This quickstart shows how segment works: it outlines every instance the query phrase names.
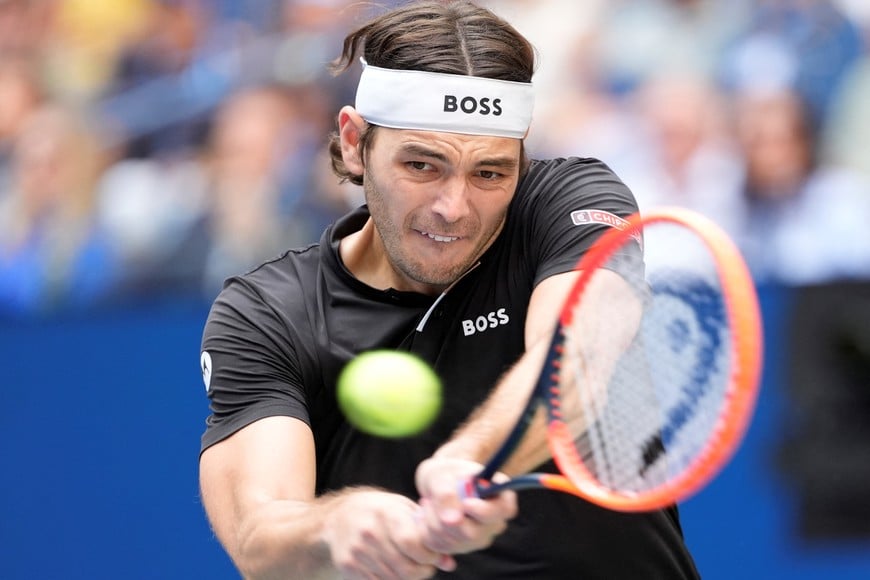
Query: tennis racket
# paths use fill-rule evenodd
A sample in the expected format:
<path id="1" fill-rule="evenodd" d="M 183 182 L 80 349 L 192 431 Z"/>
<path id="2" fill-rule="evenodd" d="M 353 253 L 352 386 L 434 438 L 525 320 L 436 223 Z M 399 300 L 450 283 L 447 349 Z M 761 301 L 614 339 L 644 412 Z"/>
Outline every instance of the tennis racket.
<path id="1" fill-rule="evenodd" d="M 744 261 L 730 238 L 712 221 L 684 208 L 664 208 L 614 222 L 577 264 L 579 277 L 566 299 L 536 387 L 516 426 L 482 472 L 463 487 L 465 496 L 488 497 L 507 489 L 545 488 L 572 493 L 604 507 L 620 511 L 654 510 L 683 500 L 707 484 L 732 456 L 749 424 L 757 396 L 762 356 L 761 322 L 755 288 Z M 529 473 L 498 484 L 491 479 L 518 446 L 541 404 L 547 409 L 547 444 L 561 474 Z"/>

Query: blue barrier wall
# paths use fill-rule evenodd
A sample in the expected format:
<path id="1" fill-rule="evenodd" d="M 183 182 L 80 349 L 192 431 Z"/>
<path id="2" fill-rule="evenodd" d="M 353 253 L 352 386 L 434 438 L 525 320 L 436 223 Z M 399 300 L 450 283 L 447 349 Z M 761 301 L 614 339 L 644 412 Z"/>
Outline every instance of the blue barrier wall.
<path id="1" fill-rule="evenodd" d="M 0 460 L 3 474 L 0 478 L 0 579 L 155 579 L 232 578 L 238 576 L 208 529 L 198 497 L 197 466 L 199 439 L 207 407 L 198 365 L 200 332 L 207 309 L 203 306 L 171 305 L 42 321 L 8 323 L 0 329 L 3 404 L 0 408 Z"/>
<path id="2" fill-rule="evenodd" d="M 0 321 L 0 579 L 150 579 L 237 578 L 237 574 L 208 529 L 197 494 L 198 442 L 208 408 L 198 366 L 199 340 L 208 306 L 200 304 L 165 304 L 40 320 Z M 682 511 L 687 538 L 706 580 L 746 578 L 836 579 L 870 578 L 870 550 L 867 545 L 832 544 L 810 548 L 801 544 L 794 533 L 791 490 L 771 466 L 784 410 L 782 328 L 789 306 L 789 293 L 781 290 L 762 292 L 767 339 L 767 357 L 762 394 L 755 419 L 743 447 L 722 474 L 707 489 L 684 504 Z"/>

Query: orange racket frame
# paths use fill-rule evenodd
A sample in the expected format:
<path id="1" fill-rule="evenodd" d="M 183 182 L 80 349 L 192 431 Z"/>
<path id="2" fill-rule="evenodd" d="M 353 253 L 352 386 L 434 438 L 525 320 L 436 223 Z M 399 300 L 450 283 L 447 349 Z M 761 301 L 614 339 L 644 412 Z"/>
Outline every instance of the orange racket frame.
<path id="1" fill-rule="evenodd" d="M 559 419 L 558 410 L 551 412 L 547 430 L 548 446 L 562 475 L 545 473 L 528 474 L 500 484 L 490 483 L 490 477 L 520 439 L 542 394 L 535 393 L 522 418 L 499 452 L 495 455 L 479 477 L 466 485 L 464 494 L 485 497 L 504 489 L 545 488 L 573 494 L 609 509 L 628 512 L 658 509 L 685 499 L 704 487 L 728 462 L 738 447 L 751 421 L 758 393 L 763 355 L 762 323 L 755 287 L 749 271 L 737 247 L 726 233 L 710 219 L 685 208 L 665 207 L 628 218 L 625 223 L 604 233 L 592 249 L 578 262 L 577 269 L 581 274 L 565 301 L 560 320 L 562 327 L 570 325 L 577 301 L 581 300 L 592 273 L 602 266 L 629 238 L 642 239 L 644 228 L 652 224 L 667 222 L 691 229 L 705 245 L 713 257 L 722 287 L 725 312 L 730 328 L 730 349 L 733 355 L 723 409 L 714 428 L 714 433 L 698 455 L 679 475 L 663 484 L 643 491 L 629 493 L 610 489 L 599 483 L 579 457 L 569 427 Z M 552 405 L 559 397 L 547 397 Z M 551 363 L 549 357 L 543 373 Z"/>

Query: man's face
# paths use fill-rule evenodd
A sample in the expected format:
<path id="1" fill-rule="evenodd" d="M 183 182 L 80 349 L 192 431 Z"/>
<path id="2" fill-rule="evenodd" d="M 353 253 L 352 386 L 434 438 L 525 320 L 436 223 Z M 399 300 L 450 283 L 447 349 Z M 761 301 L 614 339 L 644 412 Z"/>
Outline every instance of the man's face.
<path id="1" fill-rule="evenodd" d="M 365 196 L 386 256 L 396 275 L 395 288 L 425 292 L 440 291 L 460 277 L 484 252 L 493 242 L 503 226 L 508 206 L 519 180 L 521 142 L 516 139 L 420 131 L 378 128 L 367 156 L 364 184 Z"/>

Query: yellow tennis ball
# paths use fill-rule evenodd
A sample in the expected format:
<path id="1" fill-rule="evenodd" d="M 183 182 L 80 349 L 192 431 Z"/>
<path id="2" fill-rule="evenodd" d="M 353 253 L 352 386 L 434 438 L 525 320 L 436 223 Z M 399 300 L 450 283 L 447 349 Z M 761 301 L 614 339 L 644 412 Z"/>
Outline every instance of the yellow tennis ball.
<path id="1" fill-rule="evenodd" d="M 340 373 L 337 385 L 337 398 L 339 406 L 349 422 L 363 432 L 380 437 L 397 438 L 413 436 L 425 430 L 434 420 L 440 411 L 442 402 L 442 388 L 440 378 L 427 363 L 415 355 L 405 352 L 385 350 L 375 350 L 363 353 L 351 360 Z"/>

